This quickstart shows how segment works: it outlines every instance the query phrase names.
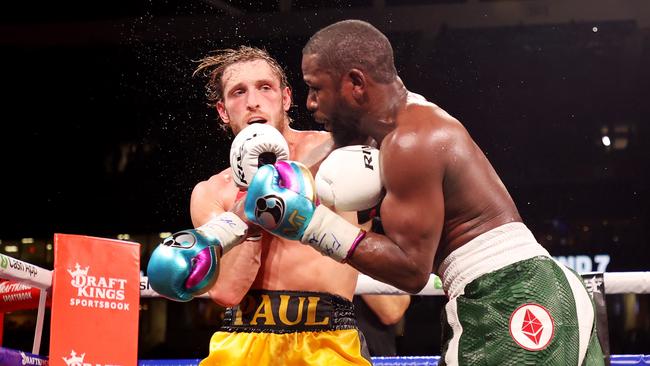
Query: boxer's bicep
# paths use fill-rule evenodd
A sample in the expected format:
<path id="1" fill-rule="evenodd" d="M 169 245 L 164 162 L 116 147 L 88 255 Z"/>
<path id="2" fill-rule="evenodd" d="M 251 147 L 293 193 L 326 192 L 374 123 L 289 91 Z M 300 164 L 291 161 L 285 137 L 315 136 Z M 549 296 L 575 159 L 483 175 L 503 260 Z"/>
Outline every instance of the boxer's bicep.
<path id="1" fill-rule="evenodd" d="M 219 194 L 219 187 L 215 187 L 214 177 L 209 180 L 200 182 L 193 188 L 190 200 L 190 215 L 192 219 L 192 224 L 195 228 L 200 226 L 226 211 L 223 206 L 223 201 Z"/>
<path id="2" fill-rule="evenodd" d="M 232 306 L 238 304 L 249 289 L 256 277 L 261 263 L 261 242 L 246 241 L 234 247 L 221 258 L 219 272 L 217 280 L 209 292 L 211 299 L 223 306 Z M 192 193 L 190 201 L 190 212 L 193 225 L 197 227 L 202 225 L 214 217 L 226 211 L 226 203 L 235 199 L 236 191 L 230 179 L 226 179 L 223 175 L 229 173 L 226 171 L 219 174 L 197 184 Z"/>
<path id="3" fill-rule="evenodd" d="M 388 190 L 381 207 L 382 224 L 385 232 L 418 267 L 425 267 L 430 270 L 441 234 L 444 215 L 444 208 L 442 195 L 436 193 L 432 187 L 430 191 L 419 195 L 414 192 L 404 192 Z"/>
<path id="4" fill-rule="evenodd" d="M 444 219 L 444 201 L 442 185 L 444 170 L 442 163 L 430 151 L 429 146 L 425 143 L 417 143 L 406 147 L 394 145 L 388 148 L 385 155 L 382 150 L 382 171 L 386 194 L 381 207 L 382 222 L 386 235 L 394 241 L 418 267 L 430 270 L 441 235 Z"/>
<path id="5" fill-rule="evenodd" d="M 355 268 L 372 277 L 408 292 L 418 293 L 428 282 L 433 265 L 433 260 L 442 230 L 444 215 L 444 203 L 442 195 L 442 178 L 444 171 L 437 161 L 431 155 L 431 144 L 414 134 L 407 133 L 406 137 L 393 136 L 385 138 L 380 153 L 380 163 L 382 179 L 386 193 L 380 209 L 382 222 L 385 234 L 368 233 L 356 248 L 349 261 Z"/>

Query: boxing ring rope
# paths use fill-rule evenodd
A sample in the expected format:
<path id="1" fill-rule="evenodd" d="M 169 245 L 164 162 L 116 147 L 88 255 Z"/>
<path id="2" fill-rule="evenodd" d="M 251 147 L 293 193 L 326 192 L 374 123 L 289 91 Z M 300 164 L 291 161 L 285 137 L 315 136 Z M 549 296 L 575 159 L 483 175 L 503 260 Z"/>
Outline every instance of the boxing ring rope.
<path id="1" fill-rule="evenodd" d="M 44 314 L 47 296 L 51 289 L 53 271 L 48 270 L 17 259 L 1 255 L 1 260 L 9 260 L 11 265 L 0 266 L 0 278 L 13 281 L 40 289 L 36 328 L 32 355 L 28 355 L 23 352 L 0 348 L 0 356 L 10 355 L 18 359 L 38 355 L 41 341 Z M 650 271 L 646 272 L 607 272 L 602 275 L 606 294 L 621 294 L 625 293 L 650 294 Z M 360 274 L 354 294 L 409 294 L 392 286 L 373 279 L 366 275 Z M 423 356 L 421 357 L 377 357 L 373 358 L 374 365 L 437 365 L 439 356 Z M 650 356 L 638 355 L 612 355 L 611 362 L 618 365 L 650 365 Z M 432 274 L 426 286 L 419 292 L 411 295 L 434 296 L 444 295 L 440 278 Z M 140 366 L 174 365 L 179 366 L 197 365 L 199 360 L 144 360 L 139 362 Z M 152 298 L 161 296 L 150 288 L 147 276 L 140 277 L 141 298 Z M 202 294 L 200 298 L 208 298 L 208 294 Z"/>
<path id="2" fill-rule="evenodd" d="M 11 280 L 40 289 L 38 310 L 37 311 L 36 327 L 32 351 L 33 354 L 39 354 L 41 341 L 44 318 L 47 297 L 52 284 L 52 271 L 44 269 L 26 262 L 2 255 L 0 255 L 2 262 L 8 261 L 10 265 L 0 266 L 0 279 L 6 279 Z"/>
<path id="3" fill-rule="evenodd" d="M 604 281 L 606 290 L 606 294 L 621 294 L 625 293 L 650 294 L 650 272 L 604 272 Z M 355 292 L 355 294 L 409 294 L 392 286 L 373 279 L 366 275 L 360 274 Z M 423 290 L 414 295 L 432 296 L 439 295 L 444 295 L 441 281 L 438 276 L 431 274 L 430 278 Z"/>
<path id="4" fill-rule="evenodd" d="M 620 294 L 625 293 L 650 294 L 650 271 L 640 272 L 605 272 L 603 276 L 607 294 Z M 4 268 L 0 267 L 0 278 L 11 280 L 41 289 L 48 290 L 51 286 L 53 272 L 16 259 L 11 260 L 16 263 L 13 267 Z M 354 294 L 408 294 L 408 293 L 360 273 Z M 444 295 L 441 281 L 438 276 L 432 274 L 422 291 L 411 295 L 434 296 Z M 146 298 L 161 296 L 148 286 L 148 277 L 142 276 L 140 280 L 141 288 L 141 297 Z M 202 294 L 199 298 L 208 298 L 207 294 Z"/>
<path id="5" fill-rule="evenodd" d="M 604 273 L 604 281 L 606 289 L 606 294 L 620 294 L 625 293 L 650 294 L 650 271 L 648 272 L 608 272 Z M 392 286 L 374 279 L 364 274 L 360 274 L 354 294 L 390 294 L 394 295 L 409 294 Z M 411 295 L 431 296 L 436 296 L 445 295 L 440 278 L 432 273 L 424 289 L 419 292 Z M 141 290 L 141 297 L 146 298 L 161 296 L 148 286 L 148 278 L 144 276 L 140 279 L 141 287 L 146 289 Z M 200 298 L 208 298 L 207 293 L 200 296 Z"/>

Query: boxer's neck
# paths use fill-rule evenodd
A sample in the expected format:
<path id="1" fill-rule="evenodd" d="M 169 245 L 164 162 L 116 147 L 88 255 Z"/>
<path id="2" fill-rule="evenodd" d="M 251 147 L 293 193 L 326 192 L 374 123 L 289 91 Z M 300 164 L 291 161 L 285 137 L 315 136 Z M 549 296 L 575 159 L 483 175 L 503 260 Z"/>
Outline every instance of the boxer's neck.
<path id="1" fill-rule="evenodd" d="M 373 85 L 373 90 L 369 92 L 371 102 L 370 106 L 365 114 L 361 119 L 360 129 L 362 133 L 369 135 L 380 144 L 384 137 L 389 133 L 395 129 L 396 125 L 397 116 L 407 103 L 409 93 L 398 76 L 394 82 L 386 84 L 377 83 Z"/>

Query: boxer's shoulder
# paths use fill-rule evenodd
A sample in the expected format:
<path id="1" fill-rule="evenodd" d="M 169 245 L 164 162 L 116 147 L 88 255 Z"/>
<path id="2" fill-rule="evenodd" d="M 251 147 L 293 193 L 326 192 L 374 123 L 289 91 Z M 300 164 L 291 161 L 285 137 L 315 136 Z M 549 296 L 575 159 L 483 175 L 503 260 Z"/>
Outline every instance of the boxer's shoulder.
<path id="1" fill-rule="evenodd" d="M 334 144 L 330 133 L 323 131 L 301 131 L 293 130 L 292 142 L 293 146 L 291 159 L 301 161 L 307 166 L 311 168 L 316 166 L 333 150 Z"/>
<path id="2" fill-rule="evenodd" d="M 221 172 L 212 176 L 206 180 L 200 182 L 196 184 L 191 195 L 193 200 L 203 200 L 223 202 L 228 202 L 234 199 L 238 190 L 233 180 L 232 168 L 227 168 Z"/>
<path id="3" fill-rule="evenodd" d="M 295 133 L 296 137 L 304 143 L 318 145 L 332 141 L 331 133 L 325 131 L 307 130 L 294 130 L 291 132 Z"/>
<path id="4" fill-rule="evenodd" d="M 398 127 L 413 127 L 418 126 L 427 127 L 434 126 L 439 128 L 445 125 L 460 125 L 460 122 L 439 106 L 426 100 L 422 101 L 418 101 L 412 102 L 408 102 L 398 115 Z"/>
<path id="5" fill-rule="evenodd" d="M 471 138 L 462 123 L 435 104 L 426 101 L 417 103 L 409 103 L 399 113 L 397 117 L 397 127 L 383 139 L 381 151 L 385 151 L 392 146 L 401 150 L 420 150 L 429 151 L 433 149 L 440 153 L 451 152 L 453 147 L 460 147 L 467 148 L 466 144 L 472 142 Z M 416 152 L 408 152 L 413 154 Z"/>
<path id="6" fill-rule="evenodd" d="M 467 150 L 471 148 L 465 143 L 459 143 L 461 134 L 457 127 L 441 127 L 435 122 L 425 122 L 409 122 L 397 127 L 384 138 L 380 150 L 380 158 L 382 169 L 382 178 L 387 188 L 394 187 L 391 183 L 400 182 L 401 186 L 408 187 L 410 182 L 417 176 L 419 181 L 423 179 L 438 179 L 445 171 L 447 165 L 455 160 L 459 150 Z"/>
<path id="7" fill-rule="evenodd" d="M 233 173 L 232 168 L 228 167 L 219 173 L 212 176 L 205 181 L 200 182 L 196 185 L 204 185 L 206 189 L 218 191 L 229 190 L 235 191 L 237 189 L 233 179 Z"/>

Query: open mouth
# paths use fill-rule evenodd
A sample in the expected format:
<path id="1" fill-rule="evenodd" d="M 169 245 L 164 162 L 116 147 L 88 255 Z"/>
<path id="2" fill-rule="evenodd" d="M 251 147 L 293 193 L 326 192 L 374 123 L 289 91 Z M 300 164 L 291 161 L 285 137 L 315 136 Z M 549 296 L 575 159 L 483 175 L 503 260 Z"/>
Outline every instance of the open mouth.
<path id="1" fill-rule="evenodd" d="M 267 122 L 267 120 L 263 118 L 259 117 L 255 117 L 248 121 L 249 126 L 250 125 L 258 123 L 259 124 L 263 124 Z"/>

